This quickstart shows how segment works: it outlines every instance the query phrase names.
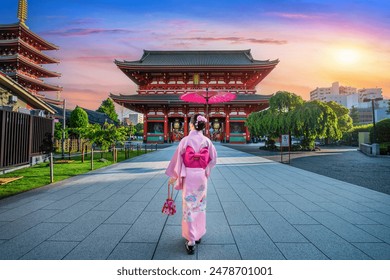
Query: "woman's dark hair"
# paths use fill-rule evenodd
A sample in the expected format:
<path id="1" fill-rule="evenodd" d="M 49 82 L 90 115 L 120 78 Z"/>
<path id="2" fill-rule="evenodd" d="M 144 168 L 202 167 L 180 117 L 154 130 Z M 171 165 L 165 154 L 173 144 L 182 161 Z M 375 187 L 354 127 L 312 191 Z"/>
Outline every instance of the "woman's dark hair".
<path id="1" fill-rule="evenodd" d="M 203 116 L 200 114 L 195 114 L 191 117 L 190 121 L 194 126 L 197 131 L 200 131 L 204 129 L 206 125 L 207 124 L 203 121 L 197 121 L 198 116 Z"/>

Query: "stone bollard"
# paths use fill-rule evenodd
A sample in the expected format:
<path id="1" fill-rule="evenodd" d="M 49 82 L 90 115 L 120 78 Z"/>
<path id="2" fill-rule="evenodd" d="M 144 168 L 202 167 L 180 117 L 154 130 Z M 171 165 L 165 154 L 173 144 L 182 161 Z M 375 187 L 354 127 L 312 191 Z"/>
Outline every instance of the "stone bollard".
<path id="1" fill-rule="evenodd" d="M 380 154 L 380 145 L 375 143 L 371 145 L 372 149 L 372 155 L 375 156 Z"/>

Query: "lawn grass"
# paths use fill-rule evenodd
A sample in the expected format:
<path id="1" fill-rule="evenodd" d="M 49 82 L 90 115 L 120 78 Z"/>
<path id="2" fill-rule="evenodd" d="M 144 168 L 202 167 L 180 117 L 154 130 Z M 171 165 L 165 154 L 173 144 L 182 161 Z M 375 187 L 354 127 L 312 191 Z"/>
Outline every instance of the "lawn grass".
<path id="1" fill-rule="evenodd" d="M 0 176 L 0 178 L 18 177 L 23 175 L 23 178 L 5 185 L 0 185 L 0 199 L 20 193 L 37 188 L 50 184 L 50 168 L 49 163 L 42 163 L 34 166 L 14 171 Z M 71 177 L 91 171 L 91 165 L 90 154 L 85 159 L 84 163 L 81 162 L 81 156 L 74 157 L 70 158 L 75 162 L 58 164 L 54 164 L 54 182 L 58 182 Z M 103 153 L 103 158 L 109 161 L 105 162 L 98 162 L 101 157 L 100 153 L 94 153 L 94 170 L 113 164 L 113 158 L 112 153 L 106 152 L 108 153 Z M 125 153 L 122 151 L 118 151 L 118 162 L 125 160 Z M 137 151 L 130 151 L 130 158 L 137 156 Z M 139 155 L 143 154 L 144 150 L 139 151 Z"/>

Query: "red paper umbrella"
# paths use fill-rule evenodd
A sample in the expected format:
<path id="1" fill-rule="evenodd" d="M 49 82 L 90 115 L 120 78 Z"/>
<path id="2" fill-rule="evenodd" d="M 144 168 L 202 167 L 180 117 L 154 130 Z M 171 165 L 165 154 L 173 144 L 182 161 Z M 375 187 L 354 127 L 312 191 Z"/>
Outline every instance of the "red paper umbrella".
<path id="1" fill-rule="evenodd" d="M 204 91 L 189 92 L 180 96 L 180 99 L 184 101 L 192 103 L 211 104 L 221 103 L 230 101 L 235 99 L 236 98 L 236 94 L 230 92 L 214 91 L 208 91 L 208 88 Z"/>

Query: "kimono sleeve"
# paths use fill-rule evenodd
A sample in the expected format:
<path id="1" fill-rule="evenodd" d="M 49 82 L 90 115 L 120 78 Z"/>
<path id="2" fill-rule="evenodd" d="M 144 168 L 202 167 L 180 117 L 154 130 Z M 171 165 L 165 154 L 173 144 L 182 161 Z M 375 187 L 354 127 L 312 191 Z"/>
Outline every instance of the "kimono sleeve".
<path id="1" fill-rule="evenodd" d="M 182 177 L 185 177 L 185 170 L 182 156 L 184 144 L 184 138 L 179 144 L 167 168 L 165 172 L 166 175 L 173 178 L 178 179 L 176 183 L 175 189 L 180 190 L 178 189 L 182 189 Z"/>
<path id="2" fill-rule="evenodd" d="M 210 176 L 211 170 L 216 164 L 217 162 L 217 153 L 215 147 L 210 140 L 209 152 L 210 160 L 210 161 L 208 165 L 205 170 L 207 179 Z"/>

